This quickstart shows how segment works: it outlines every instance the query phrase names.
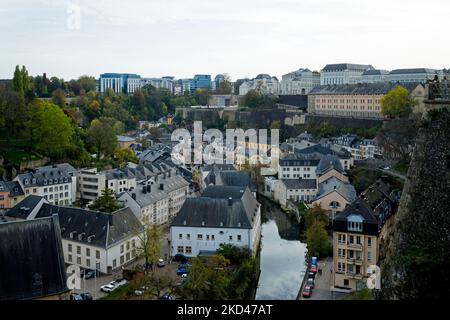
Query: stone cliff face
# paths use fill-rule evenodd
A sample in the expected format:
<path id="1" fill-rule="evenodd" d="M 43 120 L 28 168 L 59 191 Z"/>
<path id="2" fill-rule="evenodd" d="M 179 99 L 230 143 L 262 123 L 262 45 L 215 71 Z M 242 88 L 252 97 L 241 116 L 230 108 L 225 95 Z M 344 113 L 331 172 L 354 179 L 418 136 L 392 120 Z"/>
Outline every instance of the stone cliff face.
<path id="1" fill-rule="evenodd" d="M 450 295 L 450 113 L 446 110 L 432 111 L 419 131 L 408 174 L 408 180 L 405 184 L 396 217 L 396 224 L 393 232 L 382 246 L 380 259 L 382 264 L 382 284 L 380 298 L 385 299 L 401 299 L 442 298 L 447 299 Z"/>

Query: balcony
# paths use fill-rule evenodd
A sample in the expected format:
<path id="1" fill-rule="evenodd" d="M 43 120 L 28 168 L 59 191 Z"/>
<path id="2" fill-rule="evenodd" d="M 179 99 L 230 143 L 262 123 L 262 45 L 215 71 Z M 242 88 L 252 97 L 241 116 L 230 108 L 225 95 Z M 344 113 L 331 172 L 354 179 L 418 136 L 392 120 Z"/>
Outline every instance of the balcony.
<path id="1" fill-rule="evenodd" d="M 350 258 L 351 257 L 347 258 L 347 263 L 352 264 L 356 264 L 361 265 L 362 263 L 362 258 L 360 257 L 352 257 Z"/>
<path id="2" fill-rule="evenodd" d="M 347 247 L 350 248 L 358 250 L 362 250 L 362 244 L 353 243 L 347 242 Z"/>
<path id="3" fill-rule="evenodd" d="M 358 280 L 362 280 L 363 279 L 363 275 L 359 273 L 351 272 L 347 272 L 346 275 L 346 277 Z"/>

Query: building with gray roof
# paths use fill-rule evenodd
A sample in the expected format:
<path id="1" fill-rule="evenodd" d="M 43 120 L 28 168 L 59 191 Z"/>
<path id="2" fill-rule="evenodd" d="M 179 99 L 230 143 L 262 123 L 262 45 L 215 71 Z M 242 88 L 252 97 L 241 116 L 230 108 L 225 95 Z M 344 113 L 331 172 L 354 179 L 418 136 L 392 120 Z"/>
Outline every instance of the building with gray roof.
<path id="1" fill-rule="evenodd" d="M 106 213 L 78 208 L 52 205 L 42 197 L 36 196 L 29 196 L 20 203 L 6 213 L 7 217 L 16 220 L 31 220 L 58 215 L 64 254 L 64 261 L 69 264 L 73 264 L 83 268 L 96 269 L 103 273 L 108 273 L 130 262 L 136 258 L 136 246 L 143 231 L 143 226 L 129 208 L 120 209 L 112 213 Z"/>
<path id="2" fill-rule="evenodd" d="M 76 201 L 76 192 L 77 188 L 76 181 L 76 169 L 67 163 L 66 163 L 40 167 L 32 170 L 26 173 L 20 174 L 13 181 L 18 181 L 24 192 L 25 196 L 30 195 L 36 195 L 41 196 L 48 200 L 51 203 L 63 205 L 69 205 Z"/>
<path id="3" fill-rule="evenodd" d="M 189 193 L 189 183 L 179 175 L 174 174 L 173 170 L 151 178 L 147 181 L 139 184 L 133 189 L 119 194 L 118 199 L 122 202 L 125 207 L 129 207 L 135 215 L 143 222 L 147 224 L 161 225 L 170 221 L 174 218 L 180 209 L 186 198 Z"/>
<path id="4" fill-rule="evenodd" d="M 225 186 L 213 186 L 207 188 L 200 198 L 188 198 L 177 216 L 173 221 L 170 228 L 171 246 L 171 255 L 181 253 L 187 256 L 196 256 L 201 252 L 215 252 L 222 243 L 245 247 L 256 253 L 261 231 L 261 222 L 260 205 L 251 192 L 249 188 L 245 188 Z"/>

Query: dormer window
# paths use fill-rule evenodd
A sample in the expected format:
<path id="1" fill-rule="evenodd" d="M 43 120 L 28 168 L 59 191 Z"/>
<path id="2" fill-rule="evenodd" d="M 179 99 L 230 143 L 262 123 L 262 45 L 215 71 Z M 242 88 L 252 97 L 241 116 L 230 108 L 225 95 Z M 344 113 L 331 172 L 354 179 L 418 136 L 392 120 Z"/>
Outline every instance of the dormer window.
<path id="1" fill-rule="evenodd" d="M 29 180 L 27 179 L 24 180 L 25 185 L 28 185 L 29 184 Z"/>
<path id="2" fill-rule="evenodd" d="M 363 230 L 363 219 L 361 216 L 357 215 L 349 215 L 347 219 L 347 227 L 348 231 L 362 232 Z"/>

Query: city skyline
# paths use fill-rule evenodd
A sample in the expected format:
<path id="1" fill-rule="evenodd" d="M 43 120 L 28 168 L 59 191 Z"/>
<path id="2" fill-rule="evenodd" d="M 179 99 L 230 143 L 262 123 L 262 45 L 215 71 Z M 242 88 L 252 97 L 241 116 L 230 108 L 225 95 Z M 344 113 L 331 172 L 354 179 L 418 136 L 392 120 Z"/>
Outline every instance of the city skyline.
<path id="1" fill-rule="evenodd" d="M 280 1 L 256 1 L 218 3 L 191 1 L 152 2 L 136 0 L 125 6 L 118 1 L 97 1 L 93 3 L 83 0 L 64 1 L 42 0 L 32 2 L 7 0 L 0 10 L 0 26 L 3 31 L 0 38 L 6 45 L 0 64 L 0 78 L 11 78 L 16 65 L 26 65 L 31 76 L 46 72 L 48 76 L 57 76 L 68 80 L 85 74 L 97 77 L 104 72 L 136 73 L 146 77 L 173 76 L 177 78 L 190 78 L 196 74 L 212 74 L 228 73 L 233 80 L 246 77 L 252 78 L 263 72 L 277 77 L 302 67 L 320 71 L 327 63 L 349 63 L 372 64 L 376 69 L 419 68 L 449 68 L 450 46 L 441 40 L 442 31 L 447 29 L 445 13 L 450 10 L 450 4 L 441 0 L 430 0 L 426 7 L 419 1 L 392 3 L 383 0 L 376 3 L 362 4 L 347 0 L 303 1 L 286 0 Z M 430 42 L 439 44 L 439 48 L 430 46 Z M 439 5 L 442 9 L 436 12 L 434 8 Z"/>

